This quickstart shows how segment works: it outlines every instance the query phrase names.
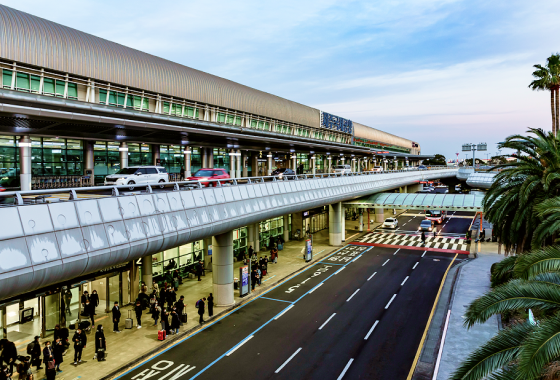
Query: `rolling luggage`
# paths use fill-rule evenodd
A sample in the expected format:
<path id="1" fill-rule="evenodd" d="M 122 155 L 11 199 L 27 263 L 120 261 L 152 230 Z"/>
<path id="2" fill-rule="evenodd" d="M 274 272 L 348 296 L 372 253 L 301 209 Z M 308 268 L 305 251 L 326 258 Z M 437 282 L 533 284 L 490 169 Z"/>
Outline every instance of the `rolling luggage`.
<path id="1" fill-rule="evenodd" d="M 97 351 L 97 359 L 98 361 L 102 361 L 105 360 L 105 349 L 103 348 L 99 348 Z"/>
<path id="2" fill-rule="evenodd" d="M 158 331 L 158 340 L 161 341 L 165 340 L 166 338 L 166 332 L 165 330 L 162 330 Z"/>
<path id="3" fill-rule="evenodd" d="M 183 323 L 187 323 L 187 313 L 183 313 L 181 316 L 181 322 Z"/>
<path id="4" fill-rule="evenodd" d="M 278 251 L 284 250 L 283 249 L 283 244 L 278 244 L 277 247 Z"/>
<path id="5" fill-rule="evenodd" d="M 128 318 L 125 319 L 125 329 L 132 329 L 133 325 L 133 320 L 130 315 L 131 314 L 131 310 L 128 310 Z"/>
<path id="6" fill-rule="evenodd" d="M 91 324 L 90 321 L 80 321 L 78 325 L 79 329 L 84 330 L 85 330 L 90 327 Z"/>

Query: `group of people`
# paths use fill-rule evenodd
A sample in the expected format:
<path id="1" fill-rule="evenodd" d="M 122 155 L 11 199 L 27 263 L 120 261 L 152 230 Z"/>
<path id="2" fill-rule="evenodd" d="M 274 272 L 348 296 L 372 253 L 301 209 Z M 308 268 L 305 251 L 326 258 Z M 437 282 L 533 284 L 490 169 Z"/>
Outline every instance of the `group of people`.
<path id="1" fill-rule="evenodd" d="M 99 296 L 96 290 L 93 290 L 91 294 L 87 293 L 89 292 L 85 290 L 81 297 L 82 310 L 81 315 L 91 319 L 90 325 L 85 330 L 90 330 L 92 326 L 95 326 L 95 321 L 96 309 L 99 304 Z"/>
<path id="2" fill-rule="evenodd" d="M 251 272 L 250 277 L 251 275 L 251 286 L 253 291 L 256 285 L 260 286 L 262 282 L 262 278 L 267 275 L 269 259 L 265 256 L 253 262 L 252 260 Z"/>

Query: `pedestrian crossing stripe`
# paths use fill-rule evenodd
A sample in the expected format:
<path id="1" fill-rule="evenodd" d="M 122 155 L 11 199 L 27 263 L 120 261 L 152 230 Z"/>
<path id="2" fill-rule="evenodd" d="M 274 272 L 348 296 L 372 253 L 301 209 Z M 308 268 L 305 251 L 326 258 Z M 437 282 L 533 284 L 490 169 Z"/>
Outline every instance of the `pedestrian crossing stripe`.
<path id="1" fill-rule="evenodd" d="M 449 237 L 434 236 L 426 236 L 426 241 L 423 245 L 420 235 L 407 235 L 380 233 L 371 232 L 354 241 L 364 243 L 381 244 L 403 246 L 432 248 L 456 250 L 468 251 L 468 246 L 465 239 Z"/>

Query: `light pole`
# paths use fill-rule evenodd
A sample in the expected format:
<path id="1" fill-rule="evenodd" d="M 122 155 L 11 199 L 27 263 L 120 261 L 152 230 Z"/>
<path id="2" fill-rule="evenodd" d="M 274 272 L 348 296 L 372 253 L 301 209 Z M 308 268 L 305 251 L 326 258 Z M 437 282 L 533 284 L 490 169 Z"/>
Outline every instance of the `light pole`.
<path id="1" fill-rule="evenodd" d="M 487 151 L 487 145 L 486 143 L 482 143 L 476 144 L 467 143 L 462 145 L 462 150 L 463 152 L 472 150 L 473 154 L 472 166 L 475 168 L 475 153 L 477 150 L 480 151 Z"/>

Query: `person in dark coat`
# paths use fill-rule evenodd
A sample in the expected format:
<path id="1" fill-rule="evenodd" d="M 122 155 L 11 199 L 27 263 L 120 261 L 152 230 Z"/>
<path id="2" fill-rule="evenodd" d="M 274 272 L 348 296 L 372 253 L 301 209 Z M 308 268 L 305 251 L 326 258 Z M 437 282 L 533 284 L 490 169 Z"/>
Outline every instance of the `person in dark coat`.
<path id="1" fill-rule="evenodd" d="M 167 302 L 167 291 L 168 291 L 166 287 L 164 286 L 160 292 L 159 304 L 160 304 L 162 308 L 165 307 L 165 303 Z"/>
<path id="2" fill-rule="evenodd" d="M 2 358 L 9 367 L 10 373 L 13 373 L 13 369 L 18 356 L 17 349 L 14 343 L 7 340 L 8 339 L 2 339 L 0 348 L 2 349 Z"/>
<path id="3" fill-rule="evenodd" d="M 57 372 L 62 372 L 60 369 L 60 365 L 63 361 L 63 354 L 65 350 L 65 347 L 61 338 L 59 337 L 57 338 L 56 338 L 53 345 L 54 357 Z"/>
<path id="4" fill-rule="evenodd" d="M 200 261 L 199 261 L 196 266 L 196 272 L 198 279 L 198 281 L 201 281 L 202 271 L 202 265 Z"/>
<path id="5" fill-rule="evenodd" d="M 106 340 L 104 334 L 103 327 L 102 325 L 98 325 L 97 330 L 95 334 L 95 355 L 94 359 L 98 357 L 98 355 L 102 356 L 104 357 L 99 360 L 104 361 L 105 361 L 105 355 L 104 351 L 106 351 Z M 101 355 L 100 350 L 104 350 L 103 351 Z"/>
<path id="6" fill-rule="evenodd" d="M 9 368 L 5 365 L 2 365 L 0 369 L 0 380 L 5 380 L 13 378 L 10 376 L 12 376 L 8 369 Z"/>
<path id="7" fill-rule="evenodd" d="M 211 292 L 207 300 L 208 304 L 208 313 L 209 317 L 212 317 L 213 315 L 213 310 L 214 304 L 213 300 L 214 298 Z"/>
<path id="8" fill-rule="evenodd" d="M 426 238 L 425 233 L 423 230 L 421 233 L 421 240 L 423 245 L 425 245 Z"/>
<path id="9" fill-rule="evenodd" d="M 136 301 L 135 309 L 134 307 L 137 323 L 137 329 L 139 329 L 142 327 L 141 324 L 142 309 L 143 309 L 140 301 Z"/>
<path id="10" fill-rule="evenodd" d="M 100 306 L 99 305 L 99 295 L 98 295 L 96 290 L 93 290 L 91 295 L 90 298 L 90 302 L 92 305 L 92 306 L 94 313 L 92 314 L 96 315 L 96 307 Z"/>
<path id="11" fill-rule="evenodd" d="M 161 309 L 157 303 L 155 303 L 153 307 L 151 312 L 152 316 L 152 319 L 154 319 L 154 326 L 157 326 L 158 320 L 160 317 Z"/>
<path id="12" fill-rule="evenodd" d="M 41 349 L 39 340 L 39 336 L 35 336 L 34 341 L 34 345 L 31 352 L 31 365 L 36 366 L 37 370 L 38 371 L 44 367 L 41 367 Z"/>
<path id="13" fill-rule="evenodd" d="M 253 291 L 254 291 L 256 284 L 258 280 L 257 279 L 258 276 L 257 275 L 256 269 L 253 269 L 251 272 L 251 286 Z"/>
<path id="14" fill-rule="evenodd" d="M 77 365 L 80 361 L 81 363 L 81 358 L 83 350 L 86 346 L 87 340 L 87 338 L 85 334 L 82 330 L 78 328 L 75 333 L 72 339 L 74 346 L 75 353 L 74 356 L 74 365 Z"/>
<path id="15" fill-rule="evenodd" d="M 173 310 L 171 313 L 171 330 L 174 334 L 178 334 L 179 333 L 180 323 L 181 325 L 179 316 L 176 311 L 177 310 Z"/>
<path id="16" fill-rule="evenodd" d="M 176 301 L 176 294 L 173 288 L 169 288 L 167 292 L 167 297 L 168 309 L 171 309 Z"/>
<path id="17" fill-rule="evenodd" d="M 185 307 L 184 302 L 184 296 L 180 296 L 180 298 L 175 305 L 179 319 L 180 319 Z M 181 325 L 183 324 L 181 321 Z"/>
<path id="18" fill-rule="evenodd" d="M 166 309 L 163 309 L 161 315 L 161 320 L 162 330 L 164 330 L 166 331 L 166 335 L 169 335 L 170 333 L 170 327 L 171 329 L 169 322 L 169 314 Z"/>
<path id="19" fill-rule="evenodd" d="M 90 330 L 95 324 L 94 315 L 95 317 L 95 307 L 93 303 L 88 299 L 85 304 L 84 309 L 84 311 L 88 316 L 91 320 L 91 325 L 85 330 Z"/>
<path id="20" fill-rule="evenodd" d="M 48 362 L 52 362 L 55 358 L 54 357 L 54 351 L 52 347 L 51 348 L 51 343 L 52 342 L 48 341 L 44 343 L 45 346 L 43 350 L 43 362 L 47 370 L 49 369 L 48 366 Z"/>
<path id="21" fill-rule="evenodd" d="M 89 295 L 87 291 L 84 291 L 84 292 L 81 297 L 81 301 L 82 307 L 85 307 L 86 301 L 89 300 Z"/>
<path id="22" fill-rule="evenodd" d="M 113 332 L 117 332 L 118 334 L 120 332 L 118 327 L 121 316 L 120 308 L 119 307 L 118 302 L 115 302 L 112 311 L 112 316 L 113 320 L 114 328 Z"/>
<path id="23" fill-rule="evenodd" d="M 20 362 L 17 366 L 17 371 L 20 380 L 23 380 L 28 378 L 28 371 L 30 370 L 31 366 L 30 360 L 30 356 L 25 356 L 22 362 Z"/>
<path id="24" fill-rule="evenodd" d="M 203 317 L 205 310 L 205 304 L 206 298 L 204 298 L 198 301 L 198 313 L 200 317 L 199 319 L 199 323 L 204 323 Z"/>

